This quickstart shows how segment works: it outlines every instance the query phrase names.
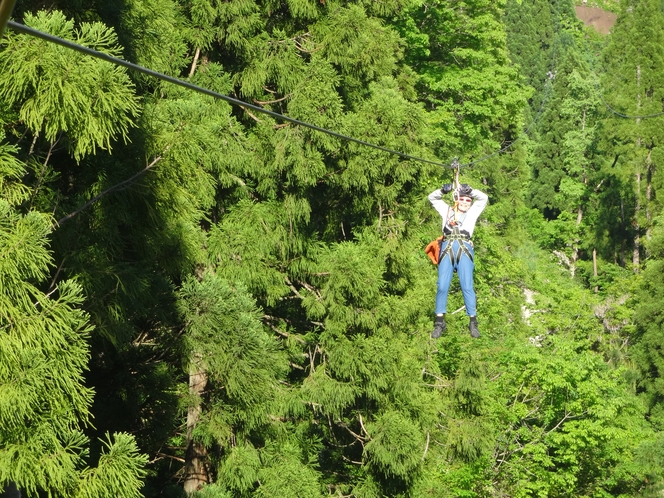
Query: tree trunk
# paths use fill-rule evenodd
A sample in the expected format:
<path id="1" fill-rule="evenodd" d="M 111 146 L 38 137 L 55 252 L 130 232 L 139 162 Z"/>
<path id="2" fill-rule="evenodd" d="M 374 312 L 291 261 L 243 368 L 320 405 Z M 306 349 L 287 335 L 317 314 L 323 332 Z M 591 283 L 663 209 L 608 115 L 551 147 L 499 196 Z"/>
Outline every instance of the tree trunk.
<path id="1" fill-rule="evenodd" d="M 597 267 L 597 263 L 596 248 L 593 248 L 593 274 L 596 279 L 598 275 Z M 596 293 L 598 292 L 598 288 L 597 284 L 594 288 L 594 292 Z"/>
<path id="2" fill-rule="evenodd" d="M 640 192 L 641 174 L 638 170 L 635 175 L 636 187 L 636 200 L 635 205 L 634 220 L 633 224 L 635 231 L 632 262 L 633 268 L 633 272 L 636 273 L 639 271 L 640 263 L 640 225 L 638 219 L 641 207 L 640 204 Z"/>
<path id="3" fill-rule="evenodd" d="M 205 484 L 209 482 L 208 470 L 206 465 L 207 461 L 207 450 L 204 445 L 193 438 L 193 432 L 200 418 L 201 410 L 201 397 L 205 389 L 208 380 L 206 372 L 200 368 L 199 363 L 194 363 L 191 368 L 189 379 L 189 391 L 192 398 L 196 399 L 195 403 L 188 408 L 186 427 L 187 448 L 185 456 L 185 468 L 184 491 L 189 495 L 200 489 Z"/>
<path id="4" fill-rule="evenodd" d="M 625 266 L 625 237 L 621 237 L 620 244 L 620 254 L 619 265 L 624 268 Z M 625 217 L 624 206 L 624 200 L 621 195 L 620 203 L 621 217 L 621 224 L 623 231 L 623 233 L 627 234 L 626 229 Z"/>
<path id="5" fill-rule="evenodd" d="M 645 206 L 646 214 L 646 239 L 650 240 L 651 236 L 652 216 L 651 210 L 652 190 L 652 178 L 653 174 L 652 157 L 652 149 L 650 149 L 647 156 L 646 161 L 646 190 L 645 194 L 646 200 Z M 647 252 L 646 255 L 647 258 Z"/>
<path id="6" fill-rule="evenodd" d="M 577 237 L 573 244 L 573 250 L 571 259 L 570 264 L 570 273 L 571 277 L 575 277 L 575 264 L 578 258 L 579 247 L 578 246 L 580 241 Z M 579 205 L 577 211 L 577 217 L 576 224 L 577 230 L 580 225 L 583 217 L 583 209 L 581 205 Z"/>
<path id="7" fill-rule="evenodd" d="M 639 271 L 640 263 L 640 228 L 639 218 L 641 207 L 640 197 L 641 191 L 641 174 L 639 164 L 636 164 L 637 171 L 635 175 L 636 189 L 634 219 L 633 224 L 635 231 L 632 262 L 633 268 L 633 272 L 636 273 Z M 640 111 L 641 105 L 640 83 L 641 77 L 641 66 L 637 64 L 636 71 L 637 95 L 637 112 Z M 639 136 L 636 141 L 636 145 L 637 151 L 641 144 L 641 137 Z M 636 118 L 636 124 L 640 124 L 640 118 Z"/>

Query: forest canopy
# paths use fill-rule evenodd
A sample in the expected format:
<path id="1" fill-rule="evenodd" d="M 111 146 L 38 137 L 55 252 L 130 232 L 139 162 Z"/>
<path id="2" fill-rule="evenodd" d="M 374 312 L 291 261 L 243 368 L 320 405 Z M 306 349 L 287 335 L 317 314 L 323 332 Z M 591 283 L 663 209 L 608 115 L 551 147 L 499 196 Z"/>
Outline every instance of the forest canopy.
<path id="1" fill-rule="evenodd" d="M 0 42 L 0 489 L 30 497 L 310 498 L 579 497 L 653 497 L 664 491 L 664 211 L 657 194 L 663 182 L 659 141 L 664 139 L 664 14 L 660 0 L 625 0 L 597 4 L 618 14 L 610 35 L 583 26 L 570 0 L 351 0 L 126 0 L 120 1 L 17 0 L 12 17 L 15 22 L 249 104 L 235 105 L 8 28 Z M 469 336 L 458 279 L 453 279 L 445 334 L 431 339 L 437 274 L 423 248 L 441 232 L 441 220 L 426 196 L 454 178 L 453 159 L 458 158 L 460 181 L 482 190 L 490 198 L 473 234 L 480 339 Z M 256 110 L 284 115 L 336 133 L 326 134 Z M 398 155 L 341 138 L 339 134 L 402 153 Z"/>

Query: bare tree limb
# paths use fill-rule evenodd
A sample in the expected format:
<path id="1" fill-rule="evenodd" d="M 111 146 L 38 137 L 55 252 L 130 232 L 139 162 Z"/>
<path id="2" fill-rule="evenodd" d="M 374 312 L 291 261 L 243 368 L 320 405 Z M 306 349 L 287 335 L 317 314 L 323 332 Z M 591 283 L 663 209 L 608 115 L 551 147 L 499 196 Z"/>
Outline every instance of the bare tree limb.
<path id="1" fill-rule="evenodd" d="M 48 290 L 50 290 L 55 287 L 55 283 L 59 274 L 60 273 L 67 258 L 67 256 L 65 256 L 62 261 L 58 267 L 54 276 L 49 286 Z"/>
<path id="2" fill-rule="evenodd" d="M 257 122 L 262 124 L 262 120 L 261 120 L 252 113 L 245 107 L 243 106 L 238 106 L 242 109 L 253 119 Z"/>
<path id="3" fill-rule="evenodd" d="M 253 102 L 259 105 L 268 105 L 284 101 L 285 100 L 292 96 L 292 93 L 290 93 L 281 98 L 269 101 L 260 101 L 256 99 L 253 99 Z"/>
<path id="4" fill-rule="evenodd" d="M 310 285 L 305 282 L 301 281 L 298 281 L 299 284 L 310 292 L 315 295 L 318 301 L 322 301 L 322 297 L 320 294 L 319 290 L 314 288 Z"/>
<path id="5" fill-rule="evenodd" d="M 37 131 L 34 136 L 33 139 L 33 140 L 29 149 L 28 155 L 30 156 L 34 153 L 34 149 L 39 136 L 39 131 Z"/>
<path id="6" fill-rule="evenodd" d="M 151 169 L 160 161 L 161 161 L 165 153 L 170 149 L 170 145 L 167 146 L 162 154 L 154 158 L 152 162 L 148 164 L 145 168 L 128 179 L 121 182 L 110 187 L 93 198 L 71 213 L 60 219 L 56 223 L 52 228 L 55 228 L 60 226 L 66 221 L 72 218 L 106 195 L 112 192 L 120 189 L 132 183 L 136 179 Z"/>
<path id="7" fill-rule="evenodd" d="M 287 276 L 284 276 L 285 281 L 288 286 L 297 297 L 303 300 L 304 300 L 304 296 L 301 295 Z"/>
<path id="8" fill-rule="evenodd" d="M 296 335 L 291 336 L 291 334 L 284 332 L 280 330 L 275 326 L 270 323 L 267 323 L 268 328 L 269 327 L 279 335 L 285 338 L 293 337 L 296 340 L 302 344 L 306 344 L 306 341 Z M 264 315 L 263 317 L 268 322 L 272 320 L 278 320 L 278 318 L 268 315 Z"/>
<path id="9" fill-rule="evenodd" d="M 182 458 L 171 455 L 166 454 L 161 452 L 156 454 L 157 456 L 149 462 L 147 463 L 151 464 L 156 462 L 162 459 L 166 458 L 170 459 L 183 463 L 186 461 Z"/>
<path id="10" fill-rule="evenodd" d="M 197 67 L 198 60 L 200 56 L 200 47 L 197 47 L 195 53 L 191 68 L 189 74 L 189 78 L 191 78 L 195 72 L 195 71 Z"/>
<path id="11" fill-rule="evenodd" d="M 426 444 L 422 458 L 422 461 L 424 461 L 426 456 L 428 452 L 430 440 L 430 433 L 431 432 L 427 431 L 427 437 Z"/>
<path id="12" fill-rule="evenodd" d="M 453 315 L 462 311 L 465 309 L 465 305 L 455 311 L 449 314 L 452 315 Z"/>
<path id="13" fill-rule="evenodd" d="M 371 440 L 371 436 L 368 433 L 363 423 L 363 421 L 361 413 L 358 413 L 359 417 L 359 421 L 362 429 L 364 433 L 367 437 L 370 441 Z"/>
<path id="14" fill-rule="evenodd" d="M 364 446 L 364 441 L 367 439 L 362 436 L 356 433 L 349 428 L 347 424 L 341 421 L 337 421 L 336 424 L 344 428 Z"/>

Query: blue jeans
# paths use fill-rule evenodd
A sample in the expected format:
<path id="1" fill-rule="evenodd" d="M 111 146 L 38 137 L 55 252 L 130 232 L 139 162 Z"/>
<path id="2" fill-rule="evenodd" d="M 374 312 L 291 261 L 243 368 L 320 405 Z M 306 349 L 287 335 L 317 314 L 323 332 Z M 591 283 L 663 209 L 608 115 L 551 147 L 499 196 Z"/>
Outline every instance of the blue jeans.
<path id="1" fill-rule="evenodd" d="M 473 279 L 474 263 L 467 255 L 462 252 L 459 261 L 451 262 L 449 255 L 445 256 L 439 263 L 438 268 L 438 277 L 435 310 L 435 314 L 442 314 L 446 313 L 448 293 L 454 271 L 456 270 L 458 275 L 466 309 L 467 316 L 476 316 L 476 295 L 474 290 Z M 464 244 L 474 258 L 474 250 L 471 244 L 467 242 L 459 240 L 453 240 L 451 241 L 444 241 L 440 248 L 442 253 L 449 243 L 453 244 L 452 249 L 453 254 L 456 255 L 459 247 L 458 244 Z"/>

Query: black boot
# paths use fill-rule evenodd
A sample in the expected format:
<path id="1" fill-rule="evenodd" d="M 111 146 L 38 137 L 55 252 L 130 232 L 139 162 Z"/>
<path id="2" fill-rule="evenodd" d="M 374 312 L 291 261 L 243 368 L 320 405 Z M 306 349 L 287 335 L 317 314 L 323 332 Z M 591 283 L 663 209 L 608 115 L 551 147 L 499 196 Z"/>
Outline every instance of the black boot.
<path id="1" fill-rule="evenodd" d="M 434 324 L 434 328 L 431 334 L 431 338 L 438 339 L 446 329 L 445 315 L 435 316 Z"/>
<path id="2" fill-rule="evenodd" d="M 469 327 L 470 333 L 473 338 L 479 338 L 480 336 L 480 332 L 479 330 L 476 316 L 471 316 L 470 318 Z"/>

